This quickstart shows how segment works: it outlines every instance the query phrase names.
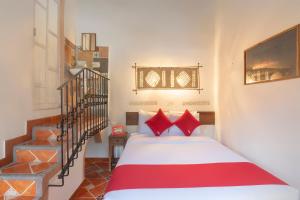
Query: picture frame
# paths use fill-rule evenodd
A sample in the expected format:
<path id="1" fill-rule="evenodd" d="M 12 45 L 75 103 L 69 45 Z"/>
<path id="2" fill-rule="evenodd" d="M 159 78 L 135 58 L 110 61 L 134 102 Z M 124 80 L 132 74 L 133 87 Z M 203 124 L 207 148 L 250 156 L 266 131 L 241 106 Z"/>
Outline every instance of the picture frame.
<path id="1" fill-rule="evenodd" d="M 286 80 L 300 77 L 300 65 L 299 61 L 300 55 L 300 50 L 299 52 L 300 45 L 299 41 L 300 35 L 300 24 L 273 36 L 249 48 L 244 51 L 244 84 L 247 85 L 261 83 L 271 82 L 275 81 Z"/>
<path id="2" fill-rule="evenodd" d="M 96 51 L 96 33 L 82 33 L 81 36 L 81 45 L 82 51 Z"/>

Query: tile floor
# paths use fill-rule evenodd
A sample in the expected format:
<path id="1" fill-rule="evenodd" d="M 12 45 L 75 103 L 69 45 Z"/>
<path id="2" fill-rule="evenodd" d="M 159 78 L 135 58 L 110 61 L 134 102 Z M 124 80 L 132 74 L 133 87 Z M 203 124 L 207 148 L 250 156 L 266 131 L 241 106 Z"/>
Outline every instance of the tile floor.
<path id="1" fill-rule="evenodd" d="M 57 162 L 58 158 L 58 151 L 56 150 L 49 150 L 43 149 L 39 150 L 29 149 L 17 149 L 16 152 L 16 162 Z"/>
<path id="2" fill-rule="evenodd" d="M 3 174 L 38 174 L 40 173 L 48 170 L 56 164 L 54 163 L 41 163 L 33 162 L 30 162 L 26 163 L 13 163 L 2 168 L 0 171 Z"/>
<path id="3" fill-rule="evenodd" d="M 0 199 L 15 199 L 22 198 L 26 199 L 27 198 L 31 198 L 36 195 L 36 182 L 31 180 L 0 180 L 0 193 L 2 194 L 6 193 L 6 197 L 0 197 Z M 17 194 L 20 196 L 16 198 L 15 194 Z M 10 195 L 13 198 L 9 198 Z"/>
<path id="4" fill-rule="evenodd" d="M 76 191 L 71 199 L 72 200 L 102 200 L 105 190 L 107 184 L 110 178 L 111 173 L 108 170 L 108 159 L 94 158 L 86 158 L 85 163 L 85 179 L 78 189 Z"/>

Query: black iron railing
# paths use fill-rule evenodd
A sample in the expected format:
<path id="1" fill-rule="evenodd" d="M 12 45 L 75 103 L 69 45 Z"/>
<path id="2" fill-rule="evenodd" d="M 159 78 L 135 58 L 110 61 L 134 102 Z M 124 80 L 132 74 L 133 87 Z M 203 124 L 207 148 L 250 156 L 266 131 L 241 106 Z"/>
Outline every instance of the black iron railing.
<path id="1" fill-rule="evenodd" d="M 64 177 L 69 175 L 70 167 L 74 167 L 74 162 L 86 141 L 86 140 L 99 133 L 108 126 L 108 87 L 109 79 L 98 72 L 85 68 L 80 71 L 71 79 L 58 88 L 60 92 L 61 104 L 61 120 L 60 124 L 61 132 L 56 141 L 60 142 L 61 150 L 61 170 L 57 178 L 61 180 L 61 184 L 53 184 L 49 186 L 64 186 Z"/>

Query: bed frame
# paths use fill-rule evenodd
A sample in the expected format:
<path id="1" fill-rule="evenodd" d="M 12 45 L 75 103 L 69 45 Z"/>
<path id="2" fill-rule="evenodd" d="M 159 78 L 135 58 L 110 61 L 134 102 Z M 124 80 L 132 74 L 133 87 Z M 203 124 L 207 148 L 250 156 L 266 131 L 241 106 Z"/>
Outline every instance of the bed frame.
<path id="1" fill-rule="evenodd" d="M 206 112 L 198 111 L 199 117 L 201 124 L 206 125 L 215 125 L 215 112 L 209 111 L 211 112 Z M 138 125 L 139 117 L 139 113 L 137 112 L 126 112 L 126 125 Z"/>

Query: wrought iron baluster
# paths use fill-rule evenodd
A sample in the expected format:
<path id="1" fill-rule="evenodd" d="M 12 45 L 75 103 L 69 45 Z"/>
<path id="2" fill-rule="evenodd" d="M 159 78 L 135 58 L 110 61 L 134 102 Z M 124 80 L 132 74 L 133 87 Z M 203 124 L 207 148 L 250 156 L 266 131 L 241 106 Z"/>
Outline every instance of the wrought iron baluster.
<path id="1" fill-rule="evenodd" d="M 61 151 L 61 171 L 58 177 L 61 181 L 61 183 L 56 185 L 48 185 L 56 187 L 64 185 L 64 177 L 70 174 L 70 168 L 75 164 L 74 160 L 78 158 L 78 154 L 81 150 L 87 139 L 97 134 L 101 134 L 102 130 L 107 127 L 108 115 L 108 81 L 109 79 L 94 71 L 87 69 L 83 69 L 73 78 L 59 87 L 61 104 L 61 117 L 60 126 L 61 132 L 57 139 L 60 143 Z"/>
<path id="2" fill-rule="evenodd" d="M 79 96 L 78 91 L 78 77 L 75 77 L 75 117 L 76 115 L 75 120 L 75 138 L 74 138 L 76 142 L 75 143 L 74 145 L 77 145 L 78 143 L 78 131 L 79 133 L 78 126 L 79 128 L 78 119 L 79 119 L 78 114 L 78 94 Z M 77 150 L 75 159 L 79 158 L 78 157 L 78 153 L 79 153 Z"/>
<path id="3" fill-rule="evenodd" d="M 81 135 L 82 131 L 82 114 L 83 116 L 82 109 L 82 77 L 80 73 L 79 76 L 79 138 L 81 138 L 82 134 Z M 80 150 L 78 151 L 82 151 L 82 146 L 80 146 Z"/>
<path id="4" fill-rule="evenodd" d="M 66 86 L 66 130 L 67 128 L 66 133 L 66 155 L 67 153 L 66 157 L 68 163 L 69 161 L 69 117 L 70 119 L 69 112 L 69 82 Z M 67 174 L 66 174 L 68 177 L 69 173 L 69 168 L 67 170 Z M 64 141 L 64 140 L 65 139 L 61 140 Z"/>

